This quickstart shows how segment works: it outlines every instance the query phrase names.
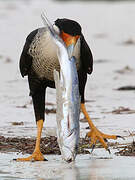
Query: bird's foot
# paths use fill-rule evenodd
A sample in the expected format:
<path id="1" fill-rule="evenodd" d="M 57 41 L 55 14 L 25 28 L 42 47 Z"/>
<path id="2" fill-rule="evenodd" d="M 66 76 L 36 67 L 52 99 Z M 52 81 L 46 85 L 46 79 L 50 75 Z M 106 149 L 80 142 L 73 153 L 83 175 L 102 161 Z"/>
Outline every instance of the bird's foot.
<path id="1" fill-rule="evenodd" d="M 15 160 L 17 161 L 47 161 L 47 159 L 45 159 L 43 155 L 40 151 L 39 149 L 38 151 L 34 151 L 33 154 L 26 158 L 19 158 Z"/>
<path id="2" fill-rule="evenodd" d="M 101 132 L 96 128 L 89 116 L 86 110 L 85 105 L 84 103 L 81 103 L 81 109 L 84 115 L 88 122 L 89 126 L 91 129 L 90 133 L 89 131 L 86 136 L 91 138 L 91 144 L 90 144 L 92 148 L 92 152 L 94 149 L 97 141 L 101 141 L 100 142 L 105 149 L 108 150 L 109 154 L 110 152 L 110 151 L 106 142 L 104 141 L 108 139 L 114 139 L 121 138 L 125 139 L 123 137 L 114 135 L 108 135 Z"/>
<path id="3" fill-rule="evenodd" d="M 110 151 L 106 142 L 107 139 L 112 139 L 123 138 L 124 140 L 124 138 L 120 136 L 112 135 L 105 134 L 101 132 L 94 126 L 93 126 L 90 132 L 87 133 L 86 137 L 90 137 L 91 141 L 90 147 L 91 145 L 92 149 L 91 153 L 94 149 L 97 141 L 99 141 L 106 150 L 110 153 Z"/>

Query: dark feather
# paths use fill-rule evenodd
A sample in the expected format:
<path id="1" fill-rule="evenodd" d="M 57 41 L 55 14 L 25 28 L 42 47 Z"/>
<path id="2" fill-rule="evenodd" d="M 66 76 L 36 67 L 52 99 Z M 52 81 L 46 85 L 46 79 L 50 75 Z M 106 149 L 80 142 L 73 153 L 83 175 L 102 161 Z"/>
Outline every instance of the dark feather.
<path id="1" fill-rule="evenodd" d="M 23 78 L 25 76 L 28 75 L 30 69 L 32 64 L 32 58 L 29 54 L 29 48 L 31 44 L 31 43 L 33 40 L 38 31 L 38 29 L 37 29 L 33 31 L 28 35 L 28 36 L 27 38 L 24 46 L 23 49 L 20 59 L 20 62 L 19 67 L 20 65 L 20 71 Z"/>
<path id="2" fill-rule="evenodd" d="M 93 70 L 93 57 L 90 49 L 85 39 L 84 38 L 84 37 L 81 33 L 81 38 L 80 36 L 81 40 L 81 51 L 80 49 L 81 53 L 80 52 L 81 56 L 80 59 L 81 57 L 81 67 L 83 71 L 89 74 L 91 74 Z"/>
<path id="3" fill-rule="evenodd" d="M 60 31 L 64 31 L 64 32 L 74 36 L 82 34 L 81 33 L 81 27 L 79 23 L 75 21 L 68 19 L 64 18 L 62 19 L 58 19 L 55 21 L 55 25 L 59 27 Z"/>

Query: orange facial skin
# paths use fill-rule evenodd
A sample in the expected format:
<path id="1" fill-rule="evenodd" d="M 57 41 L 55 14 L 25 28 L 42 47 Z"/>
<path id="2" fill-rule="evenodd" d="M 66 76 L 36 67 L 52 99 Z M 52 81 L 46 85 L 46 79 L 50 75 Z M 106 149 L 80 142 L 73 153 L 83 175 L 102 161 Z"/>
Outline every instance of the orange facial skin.
<path id="1" fill-rule="evenodd" d="M 73 36 L 66 33 L 62 31 L 61 35 L 60 35 L 63 40 L 65 43 L 67 47 L 71 45 L 72 44 L 74 44 L 75 45 L 77 41 L 80 36 L 79 35 Z"/>

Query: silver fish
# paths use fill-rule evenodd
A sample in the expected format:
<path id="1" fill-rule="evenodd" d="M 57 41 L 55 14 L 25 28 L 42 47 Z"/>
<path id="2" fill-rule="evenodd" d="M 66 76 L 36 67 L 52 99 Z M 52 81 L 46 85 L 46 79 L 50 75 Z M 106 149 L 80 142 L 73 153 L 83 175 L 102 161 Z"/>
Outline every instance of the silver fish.
<path id="1" fill-rule="evenodd" d="M 57 124 L 57 138 L 60 149 L 62 156 L 65 161 L 70 162 L 74 160 L 77 154 L 77 152 L 79 141 L 80 129 L 79 125 L 80 107 L 80 99 L 78 83 L 78 75 L 77 73 L 75 61 L 76 61 L 75 57 L 71 57 L 72 51 L 68 52 L 68 51 L 65 44 L 58 34 L 56 33 L 51 24 L 45 16 L 46 15 L 42 15 L 42 18 L 45 25 L 48 29 L 53 39 L 55 44 L 57 45 L 58 49 L 57 53 L 60 65 L 60 77 L 58 72 L 54 69 L 54 75 L 56 90 L 57 112 L 56 116 Z"/>

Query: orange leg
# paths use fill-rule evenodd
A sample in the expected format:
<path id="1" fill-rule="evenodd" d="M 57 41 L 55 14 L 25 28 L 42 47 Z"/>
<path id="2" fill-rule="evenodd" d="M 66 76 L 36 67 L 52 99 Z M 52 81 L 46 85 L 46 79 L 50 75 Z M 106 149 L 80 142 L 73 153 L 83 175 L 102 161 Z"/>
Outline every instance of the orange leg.
<path id="1" fill-rule="evenodd" d="M 98 140 L 99 140 L 103 147 L 110 152 L 110 150 L 108 148 L 107 144 L 104 139 L 117 139 L 118 137 L 122 137 L 120 136 L 112 135 L 108 135 L 103 133 L 98 130 L 92 122 L 92 121 L 89 116 L 86 110 L 85 106 L 86 105 L 82 103 L 81 105 L 81 109 L 88 122 L 89 126 L 91 130 L 91 131 L 87 133 L 87 137 L 90 137 L 91 139 L 91 146 L 93 147 L 92 151 L 93 150 L 97 141 Z"/>
<path id="2" fill-rule="evenodd" d="M 41 136 L 43 125 L 43 120 L 38 120 L 37 123 L 37 136 L 35 149 L 32 155 L 26 158 L 18 158 L 17 161 L 42 161 L 46 160 L 42 154 L 40 150 L 40 144 Z"/>

